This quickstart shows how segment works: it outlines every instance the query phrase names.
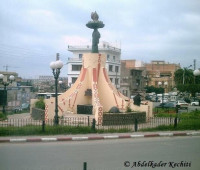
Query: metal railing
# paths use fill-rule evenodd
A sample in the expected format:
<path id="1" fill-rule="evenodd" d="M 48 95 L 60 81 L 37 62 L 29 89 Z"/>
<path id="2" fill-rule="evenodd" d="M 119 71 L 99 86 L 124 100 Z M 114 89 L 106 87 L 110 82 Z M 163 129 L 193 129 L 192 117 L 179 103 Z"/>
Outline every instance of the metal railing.
<path id="1" fill-rule="evenodd" d="M 96 124 L 95 119 L 92 118 L 88 116 L 89 117 L 78 117 L 60 118 L 59 121 L 59 125 L 55 125 L 53 120 L 49 120 L 45 121 L 41 120 L 25 119 L 16 119 L 0 120 L 0 136 L 7 135 L 12 135 L 16 132 L 17 134 L 22 132 L 26 135 L 30 135 L 35 134 L 46 132 L 46 134 L 69 134 L 76 133 L 77 128 L 81 130 L 77 133 L 82 133 L 82 130 L 85 132 L 83 133 L 100 132 L 135 132 L 139 130 L 158 127 L 159 126 L 163 125 L 168 126 L 170 125 L 176 127 L 182 119 L 181 119 L 177 117 L 151 117 L 141 118 L 143 120 L 140 120 L 140 118 L 135 118 L 131 123 L 131 121 L 127 122 L 124 120 L 115 120 L 105 123 L 105 125 L 100 125 Z M 87 128 L 85 129 L 89 131 L 85 131 L 79 128 Z"/>

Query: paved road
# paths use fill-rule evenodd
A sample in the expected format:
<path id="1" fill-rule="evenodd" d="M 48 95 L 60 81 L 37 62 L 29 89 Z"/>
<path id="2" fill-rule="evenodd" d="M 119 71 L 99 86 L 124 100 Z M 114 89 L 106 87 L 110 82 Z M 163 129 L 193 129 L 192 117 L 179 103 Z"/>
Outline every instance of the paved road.
<path id="1" fill-rule="evenodd" d="M 83 162 L 88 162 L 88 170 L 124 170 L 139 169 L 137 170 L 156 169 L 160 170 L 169 169 L 178 169 L 180 170 L 185 169 L 200 170 L 200 137 L 164 137 L 160 138 L 130 139 L 120 140 L 116 139 L 104 141 L 71 142 L 39 143 L 1 144 L 0 147 L 0 169 L 3 170 L 70 170 L 83 170 Z M 137 161 L 155 161 L 152 163 L 157 163 L 161 162 L 166 163 L 165 167 L 154 168 L 148 167 L 144 168 L 144 167 L 131 168 L 133 162 L 139 163 Z M 191 164 L 191 167 L 179 168 L 168 167 L 170 166 L 170 162 L 181 163 L 182 160 L 184 165 Z M 124 163 L 126 160 L 126 165 L 131 167 L 125 167 Z M 174 167 L 175 164 L 171 163 Z"/>

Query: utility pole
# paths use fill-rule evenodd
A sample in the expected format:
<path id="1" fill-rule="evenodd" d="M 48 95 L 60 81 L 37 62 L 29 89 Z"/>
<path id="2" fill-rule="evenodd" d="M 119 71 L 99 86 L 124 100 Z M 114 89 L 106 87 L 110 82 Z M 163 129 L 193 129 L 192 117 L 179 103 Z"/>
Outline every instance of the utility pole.
<path id="1" fill-rule="evenodd" d="M 20 68 L 18 67 L 14 67 L 7 65 L 3 66 L 3 69 L 4 67 L 7 73 L 8 71 L 9 66 L 10 67 L 15 68 Z"/>
<path id="2" fill-rule="evenodd" d="M 196 59 L 194 59 L 194 70 L 196 70 Z"/>
<path id="3" fill-rule="evenodd" d="M 194 59 L 194 70 L 196 70 L 196 59 Z M 194 77 L 194 84 L 196 84 L 195 75 Z"/>
<path id="4" fill-rule="evenodd" d="M 8 67 L 11 67 L 7 65 L 6 65 L 2 67 L 6 69 L 6 73 L 8 71 Z"/>

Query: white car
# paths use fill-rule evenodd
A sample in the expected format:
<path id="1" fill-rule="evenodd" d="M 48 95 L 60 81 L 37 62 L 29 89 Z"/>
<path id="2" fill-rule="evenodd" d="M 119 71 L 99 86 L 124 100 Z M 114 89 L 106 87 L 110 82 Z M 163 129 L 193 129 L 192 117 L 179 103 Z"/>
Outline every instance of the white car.
<path id="1" fill-rule="evenodd" d="M 176 104 L 179 108 L 183 108 L 188 109 L 188 103 L 187 103 L 183 100 L 178 100 Z"/>
<path id="2" fill-rule="evenodd" d="M 191 106 L 199 106 L 199 101 L 193 101 L 195 102 L 191 102 Z"/>

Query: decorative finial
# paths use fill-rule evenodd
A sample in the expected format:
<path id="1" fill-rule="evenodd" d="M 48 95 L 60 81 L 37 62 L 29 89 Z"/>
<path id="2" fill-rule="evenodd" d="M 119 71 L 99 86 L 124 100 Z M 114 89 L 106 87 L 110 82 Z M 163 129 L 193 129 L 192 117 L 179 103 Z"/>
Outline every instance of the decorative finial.
<path id="1" fill-rule="evenodd" d="M 97 11 L 91 13 L 91 19 L 94 21 L 98 21 L 99 17 L 97 13 L 95 12 Z"/>

